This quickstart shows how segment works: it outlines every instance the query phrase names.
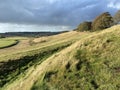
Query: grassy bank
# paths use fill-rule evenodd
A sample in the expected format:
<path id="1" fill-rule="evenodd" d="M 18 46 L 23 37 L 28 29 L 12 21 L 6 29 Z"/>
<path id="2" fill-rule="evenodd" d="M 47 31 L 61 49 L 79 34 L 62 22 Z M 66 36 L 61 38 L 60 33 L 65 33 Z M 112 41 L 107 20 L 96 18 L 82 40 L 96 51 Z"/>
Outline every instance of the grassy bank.
<path id="1" fill-rule="evenodd" d="M 17 53 L 13 54 L 7 58 L 0 60 L 4 63 L 2 64 L 1 62 L 2 67 L 6 67 L 1 69 L 1 80 L 6 82 L 3 87 L 0 88 L 3 90 L 56 90 L 119 90 L 120 88 L 120 77 L 119 79 L 120 73 L 120 56 L 119 58 L 120 52 L 120 32 L 119 25 L 118 25 L 102 31 L 96 32 L 86 32 L 82 33 L 76 32 L 69 32 L 64 34 L 52 36 L 53 37 L 45 37 L 32 39 L 32 48 L 27 51 Z M 4 71 L 10 72 L 9 73 L 3 72 L 2 74 L 2 69 Z M 2 75 L 6 73 L 7 75 L 2 76 Z M 11 57 L 14 56 L 14 58 Z"/>
<path id="2" fill-rule="evenodd" d="M 39 76 L 39 80 L 36 80 L 36 81 L 31 89 L 32 90 L 119 90 L 120 88 L 120 77 L 119 79 L 120 71 L 120 56 L 119 58 L 120 52 L 120 32 L 119 27 L 116 26 L 106 30 L 98 33 L 99 34 L 94 34 L 94 35 L 86 39 L 79 41 L 71 46 L 71 51 L 70 48 L 65 50 L 62 52 L 61 52 L 59 56 L 48 60 L 48 62 L 54 59 L 53 64 L 52 64 Z M 59 66 L 60 62 L 62 64 Z M 62 59 L 59 58 L 62 57 Z M 50 68 L 49 70 L 47 69 Z"/>
<path id="3" fill-rule="evenodd" d="M 11 82 L 9 81 L 13 81 L 11 80 L 16 78 L 14 77 L 16 77 L 22 73 L 26 72 L 24 71 L 26 70 L 32 66 L 34 65 L 35 66 L 41 63 L 46 58 L 55 53 L 70 45 L 72 43 L 70 42 L 65 42 L 67 43 L 63 43 L 54 45 L 40 49 L 31 51 L 29 52 L 25 52 L 29 54 L 28 55 L 18 58 L 20 59 L 13 60 L 9 60 L 6 62 L 1 62 L 0 67 L 0 87 L 3 87 L 5 84 Z"/>

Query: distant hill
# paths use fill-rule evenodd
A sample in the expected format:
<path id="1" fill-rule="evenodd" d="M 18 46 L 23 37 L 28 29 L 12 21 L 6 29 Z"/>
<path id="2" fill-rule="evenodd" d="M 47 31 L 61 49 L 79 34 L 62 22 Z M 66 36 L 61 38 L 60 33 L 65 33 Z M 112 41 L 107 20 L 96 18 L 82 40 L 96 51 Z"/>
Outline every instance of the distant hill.
<path id="1" fill-rule="evenodd" d="M 0 33 L 1 36 L 8 37 L 18 36 L 29 37 L 33 37 L 46 36 L 54 35 L 59 34 L 65 32 L 65 31 L 61 32 L 10 32 L 4 33 Z"/>

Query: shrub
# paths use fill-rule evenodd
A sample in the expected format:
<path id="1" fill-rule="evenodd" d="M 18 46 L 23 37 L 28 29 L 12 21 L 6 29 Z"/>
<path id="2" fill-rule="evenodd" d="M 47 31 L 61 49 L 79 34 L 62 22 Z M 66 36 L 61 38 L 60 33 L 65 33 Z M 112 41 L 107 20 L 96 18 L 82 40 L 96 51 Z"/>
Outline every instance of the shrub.
<path id="1" fill-rule="evenodd" d="M 5 36 L 1 35 L 0 34 L 0 38 L 5 38 Z"/>
<path id="2" fill-rule="evenodd" d="M 80 31 L 90 31 L 91 30 L 91 26 L 92 22 L 84 22 L 79 25 L 77 30 Z"/>
<path id="3" fill-rule="evenodd" d="M 117 12 L 114 16 L 114 23 L 116 24 L 120 23 L 120 10 L 118 11 Z"/>
<path id="4" fill-rule="evenodd" d="M 95 17 L 97 18 L 93 21 L 92 26 L 93 31 L 100 30 L 111 27 L 112 26 L 114 21 L 113 22 L 113 17 L 107 12 L 104 13 L 100 15 L 101 16 Z"/>

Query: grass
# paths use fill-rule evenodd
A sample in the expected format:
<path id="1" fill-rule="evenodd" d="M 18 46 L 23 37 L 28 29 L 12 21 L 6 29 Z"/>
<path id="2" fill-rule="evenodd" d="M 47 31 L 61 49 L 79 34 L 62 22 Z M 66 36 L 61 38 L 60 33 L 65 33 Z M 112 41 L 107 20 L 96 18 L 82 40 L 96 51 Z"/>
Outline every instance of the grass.
<path id="1" fill-rule="evenodd" d="M 119 90 L 120 88 L 120 77 L 119 79 L 120 71 L 120 56 L 119 58 L 120 52 L 120 34 L 119 27 L 115 28 L 116 27 L 112 27 L 112 28 L 98 33 L 98 34 L 93 35 L 93 36 L 86 39 L 82 40 L 75 44 L 70 47 L 76 47 L 70 50 L 72 51 L 68 53 L 69 52 L 64 53 L 68 56 L 64 56 L 63 59 L 58 58 L 63 55 L 61 55 L 57 58 L 53 58 L 51 59 L 55 59 L 53 62 L 56 60 L 61 60 L 61 62 L 64 61 L 59 68 L 55 67 L 55 64 L 59 65 L 59 62 L 57 62 L 51 65 L 51 66 L 54 65 L 54 69 L 52 68 L 44 72 L 44 78 L 40 79 L 36 81 L 31 89 L 32 90 L 40 90 L 38 89 L 45 90 Z"/>
<path id="2" fill-rule="evenodd" d="M 15 90 L 13 89 L 20 90 L 119 90 L 120 88 L 120 76 L 119 78 L 120 72 L 120 56 L 119 58 L 120 52 L 120 34 L 119 25 L 118 25 L 102 31 L 89 33 L 89 32 L 80 33 L 74 32 L 69 32 L 62 34 L 48 37 L 36 38 L 32 38 L 30 41 L 32 42 L 30 46 L 24 50 L 18 53 L 16 50 L 14 54 L 13 53 L 7 57 L 2 58 L 2 61 L 7 62 L 16 60 L 16 62 L 22 59 L 20 58 L 24 58 L 23 59 L 22 61 L 26 64 L 21 64 L 21 70 L 24 70 L 20 73 L 25 75 L 21 75 L 18 77 L 15 76 L 17 78 L 14 80 L 13 78 L 9 83 L 7 82 L 5 86 L 0 89 L 5 90 Z M 13 75 L 14 76 L 14 72 L 13 74 L 8 74 L 9 76 Z M 28 60 L 27 64 L 24 60 Z M 70 45 L 71 41 L 73 43 Z M 15 56 L 12 58 L 13 54 Z M 35 57 L 33 58 L 30 57 Z"/>
<path id="3" fill-rule="evenodd" d="M 9 47 L 16 45 L 19 41 L 17 40 L 5 39 L 0 39 L 0 49 L 6 48 Z"/>
<path id="4" fill-rule="evenodd" d="M 37 53 L 41 53 L 39 52 L 46 50 L 50 55 L 51 51 L 48 50 L 51 50 L 53 47 L 53 51 L 55 50 L 56 52 L 56 48 L 58 52 L 60 48 L 61 49 L 65 47 L 62 47 L 65 45 L 66 48 L 66 45 L 70 45 L 68 44 L 73 43 L 81 37 L 85 37 L 85 36 L 89 34 L 87 33 L 86 33 L 83 35 L 82 33 L 72 32 L 67 32 L 69 33 L 64 33 L 59 35 L 51 36 L 47 37 L 48 40 L 46 42 L 42 42 L 41 44 L 41 41 L 33 44 L 32 46 L 27 46 L 31 49 L 26 50 L 26 47 L 25 49 L 22 53 L 22 49 L 20 52 L 21 53 L 17 53 L 15 50 L 15 54 L 12 53 L 9 55 L 6 54 L 4 58 L 4 56 L 2 57 L 1 58 L 1 62 L 7 62 L 8 64 L 9 60 L 10 60 L 14 62 L 16 59 L 16 63 L 17 61 L 18 62 L 22 57 L 24 61 L 25 60 L 24 57 L 29 57 L 30 55 L 30 58 L 33 54 Z M 32 57 L 32 61 L 40 61 L 39 63 L 37 62 L 39 64 L 37 65 L 34 63 L 33 63 L 35 67 L 39 66 L 40 62 L 41 64 L 41 60 L 37 60 L 36 57 L 34 60 Z M 11 83 L 11 81 L 14 81 L 19 82 L 19 80 L 15 80 L 11 78 L 9 79 Z M 7 84 L 9 87 L 8 83 L 9 85 L 8 81 L 4 84 Z M 57 49 L 56 47 L 56 46 L 59 47 L 57 46 L 61 47 Z M 23 77 L 25 77 L 29 74 L 26 73 L 27 74 Z M 47 53 L 45 53 L 45 57 L 46 55 L 47 57 Z M 44 55 L 40 55 L 41 57 L 44 56 Z M 81 35 L 82 36 L 78 37 L 77 36 Z M 37 55 L 38 57 L 38 54 L 34 55 L 36 56 Z M 18 78 L 18 77 L 14 75 L 14 77 L 17 77 Z M 20 44 L 17 45 L 17 46 L 18 47 Z M 10 77 L 12 77 L 11 75 L 13 74 L 11 74 Z M 29 43 L 31 41 L 30 39 Z M 16 66 L 17 66 L 17 62 L 16 64 Z M 7 80 L 7 79 L 8 78 L 4 79 Z M 23 79 L 21 78 L 19 78 L 19 79 Z M 31 68 L 30 71 L 32 70 Z M 38 37 L 37 39 L 39 39 Z M 34 40 L 33 38 L 32 40 Z M 37 45 L 37 49 L 36 47 Z M 25 66 L 27 66 L 26 64 Z M 25 68 L 24 66 L 23 68 Z M 28 72 L 29 73 L 29 69 Z M 11 49 L 10 50 L 11 52 Z M 29 62 L 29 59 L 28 60 Z M 5 86 L 6 88 L 6 85 Z"/>
<path id="5" fill-rule="evenodd" d="M 2 87 L 7 83 L 11 81 L 13 79 L 15 79 L 13 78 L 18 76 L 16 75 L 19 75 L 29 68 L 34 65 L 34 66 L 39 65 L 42 61 L 43 60 L 56 52 L 57 52 L 62 49 L 70 45 L 72 43 L 70 42 L 65 42 L 67 43 L 63 43 L 54 45 L 40 49 L 31 51 L 32 52 L 25 52 L 28 54 L 25 56 L 21 57 L 18 59 L 14 60 L 10 60 L 6 62 L 2 62 L 2 64 L 0 66 L 0 81 L 1 79 L 0 83 L 0 87 Z"/>
<path id="6" fill-rule="evenodd" d="M 18 58 L 24 55 L 24 53 L 30 51 L 38 49 L 49 46 L 56 44 L 58 44 L 66 42 L 73 42 L 83 37 L 88 36 L 89 36 L 89 32 L 81 33 L 79 33 L 71 31 L 71 32 L 64 33 L 57 35 L 50 36 L 46 37 L 45 42 L 42 41 L 41 43 L 41 38 L 42 38 L 43 41 L 43 38 L 44 37 L 36 38 L 24 38 L 24 36 L 22 40 L 22 37 L 18 39 L 18 37 L 12 38 L 9 39 L 15 39 L 20 41 L 19 44 L 16 45 L 16 46 L 9 48 L 0 50 L 0 61 L 5 61 L 9 59 L 12 59 L 10 60 L 17 58 Z M 15 57 L 12 56 L 15 55 Z"/>

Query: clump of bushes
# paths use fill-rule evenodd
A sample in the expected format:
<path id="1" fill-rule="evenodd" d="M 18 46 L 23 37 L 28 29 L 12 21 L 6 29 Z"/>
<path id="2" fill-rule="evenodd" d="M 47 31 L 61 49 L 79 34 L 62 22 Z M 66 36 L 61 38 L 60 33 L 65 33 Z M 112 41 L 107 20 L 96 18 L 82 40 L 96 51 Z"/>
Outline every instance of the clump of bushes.
<path id="1" fill-rule="evenodd" d="M 1 35 L 0 34 L 0 38 L 5 38 L 5 36 Z"/>
<path id="2" fill-rule="evenodd" d="M 92 29 L 93 31 L 100 30 L 108 28 L 112 26 L 114 22 L 113 17 L 107 12 L 106 12 L 102 14 L 96 18 L 95 19 L 92 24 Z"/>
<path id="3" fill-rule="evenodd" d="M 92 22 L 86 22 L 88 21 L 84 22 L 79 25 L 77 30 L 80 31 L 90 31 L 91 30 L 91 26 Z"/>
<path id="4" fill-rule="evenodd" d="M 92 22 L 84 22 L 80 24 L 76 30 L 77 31 L 93 31 L 102 30 L 110 27 L 114 25 L 114 20 L 112 16 L 111 16 L 109 12 L 104 12 L 106 13 L 103 13 L 95 18 Z"/>
<path id="5" fill-rule="evenodd" d="M 120 22 L 120 10 L 118 10 L 114 16 L 113 19 L 114 17 L 114 22 L 115 24 L 119 24 Z"/>

